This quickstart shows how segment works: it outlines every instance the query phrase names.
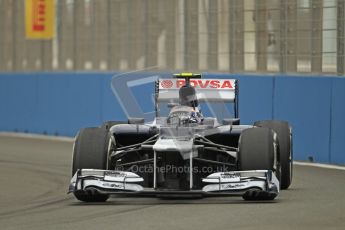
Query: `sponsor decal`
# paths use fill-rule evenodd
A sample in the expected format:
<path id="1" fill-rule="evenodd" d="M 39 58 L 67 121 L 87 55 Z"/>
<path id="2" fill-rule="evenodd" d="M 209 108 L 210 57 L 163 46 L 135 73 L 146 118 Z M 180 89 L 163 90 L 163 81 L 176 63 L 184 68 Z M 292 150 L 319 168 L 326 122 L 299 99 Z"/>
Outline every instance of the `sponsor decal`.
<path id="1" fill-rule="evenodd" d="M 106 171 L 105 174 L 105 176 L 114 177 L 126 177 L 126 174 L 124 173 L 116 172 L 112 172 Z"/>
<path id="2" fill-rule="evenodd" d="M 172 88 L 173 86 L 173 82 L 170 80 L 165 80 L 161 81 L 161 86 L 164 88 Z"/>
<path id="3" fill-rule="evenodd" d="M 213 79 L 190 79 L 190 84 L 194 87 L 198 89 L 234 89 L 234 80 Z M 185 85 L 185 80 L 183 79 L 178 79 L 174 80 L 161 80 L 160 83 L 160 88 L 166 89 L 170 89 L 171 88 L 176 89 L 180 88 Z"/>
<path id="4" fill-rule="evenodd" d="M 102 186 L 106 187 L 115 188 L 121 189 L 125 187 L 124 186 L 119 184 L 113 183 L 102 183 Z"/>
<path id="5" fill-rule="evenodd" d="M 221 178 L 224 179 L 239 179 L 240 177 L 240 173 L 223 173 L 222 175 L 221 173 Z"/>
<path id="6" fill-rule="evenodd" d="M 228 80 L 204 80 L 198 79 L 200 80 L 190 80 L 190 84 L 195 87 L 198 88 L 204 89 L 207 88 L 219 88 L 223 89 L 227 88 L 232 89 L 233 87 L 230 81 Z M 180 79 L 176 81 L 176 87 L 178 88 L 182 87 L 185 83 L 185 81 L 184 79 Z"/>
<path id="7" fill-rule="evenodd" d="M 25 13 L 26 37 L 29 39 L 50 39 L 54 37 L 55 23 L 55 0 L 25 0 Z"/>
<path id="8" fill-rule="evenodd" d="M 237 183 L 235 184 L 224 184 L 222 185 L 222 189 L 236 189 L 241 188 L 245 186 L 244 184 Z"/>

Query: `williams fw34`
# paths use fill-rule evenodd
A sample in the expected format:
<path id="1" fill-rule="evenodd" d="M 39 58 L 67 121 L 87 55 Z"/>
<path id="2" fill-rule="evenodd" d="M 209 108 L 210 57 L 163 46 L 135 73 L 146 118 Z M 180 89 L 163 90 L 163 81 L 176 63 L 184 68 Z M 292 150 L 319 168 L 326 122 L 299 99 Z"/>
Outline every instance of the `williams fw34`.
<path id="1" fill-rule="evenodd" d="M 276 198 L 280 191 L 289 187 L 292 180 L 292 131 L 287 121 L 265 120 L 249 125 L 240 124 L 239 111 L 239 85 L 237 80 L 231 79 L 203 79 L 200 74 L 187 73 L 176 74 L 170 79 L 159 79 L 152 84 L 155 94 L 155 120 L 147 122 L 142 118 L 128 118 L 128 121 L 107 121 L 99 127 L 82 128 L 77 135 L 73 149 L 73 155 L 72 178 L 68 189 L 78 200 L 86 202 L 104 202 L 112 195 L 171 197 L 241 196 L 246 200 L 272 200 Z M 206 116 L 205 107 L 220 106 L 231 110 L 231 116 L 220 119 L 215 116 Z"/>

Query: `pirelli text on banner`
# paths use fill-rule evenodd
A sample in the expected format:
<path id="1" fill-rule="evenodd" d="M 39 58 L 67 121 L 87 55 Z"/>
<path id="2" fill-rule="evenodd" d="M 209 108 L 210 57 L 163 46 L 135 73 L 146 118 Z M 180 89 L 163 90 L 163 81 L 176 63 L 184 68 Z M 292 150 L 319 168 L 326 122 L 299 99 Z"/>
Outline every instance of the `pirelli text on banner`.
<path id="1" fill-rule="evenodd" d="M 51 39 L 54 37 L 55 25 L 55 0 L 25 0 L 25 14 L 26 36 L 27 39 Z"/>

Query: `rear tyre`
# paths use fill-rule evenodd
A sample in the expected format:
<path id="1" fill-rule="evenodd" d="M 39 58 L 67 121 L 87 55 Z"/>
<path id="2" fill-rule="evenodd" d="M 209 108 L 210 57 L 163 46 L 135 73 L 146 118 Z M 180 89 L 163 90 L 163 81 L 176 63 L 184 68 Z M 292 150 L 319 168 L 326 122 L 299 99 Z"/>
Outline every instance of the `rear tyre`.
<path id="1" fill-rule="evenodd" d="M 239 144 L 239 157 L 238 161 L 240 170 L 271 170 L 275 171 L 278 178 L 280 174 L 280 168 L 277 162 L 278 144 L 274 138 L 274 133 L 271 129 L 267 128 L 250 128 L 243 131 L 240 137 Z M 259 189 L 254 189 L 245 193 L 242 197 L 246 200 L 273 200 L 276 196 L 276 194 L 272 194 L 262 191 L 258 188 Z"/>
<path id="2" fill-rule="evenodd" d="M 280 155 L 281 173 L 281 179 L 280 183 L 281 185 L 281 189 L 287 189 L 290 185 L 292 181 L 293 166 L 292 143 L 292 138 L 291 129 L 288 123 L 289 122 L 281 121 L 277 121 L 269 120 L 267 121 L 258 121 L 253 124 L 256 126 L 269 128 L 273 130 L 277 133 L 279 144 Z"/>
<path id="3" fill-rule="evenodd" d="M 104 128 L 85 128 L 81 129 L 76 138 L 73 150 L 73 152 L 72 177 L 78 169 L 106 169 L 107 165 L 107 151 L 109 139 L 108 135 L 108 131 Z M 88 191 L 78 191 L 74 192 L 74 195 L 78 200 L 86 202 L 104 202 L 110 197 L 107 195 L 101 194 L 94 190 Z"/>

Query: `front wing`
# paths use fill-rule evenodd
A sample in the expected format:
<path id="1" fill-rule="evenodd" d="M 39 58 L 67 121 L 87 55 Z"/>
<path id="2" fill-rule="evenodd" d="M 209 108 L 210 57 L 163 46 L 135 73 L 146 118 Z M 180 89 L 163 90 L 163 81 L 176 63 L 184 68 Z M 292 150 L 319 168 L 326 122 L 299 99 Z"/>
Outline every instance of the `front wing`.
<path id="1" fill-rule="evenodd" d="M 241 196 L 246 197 L 249 199 L 254 198 L 273 199 L 279 194 L 279 181 L 275 175 L 271 170 L 236 171 L 230 172 L 220 172 L 211 174 L 202 180 L 205 185 L 199 190 L 192 189 L 188 190 L 165 190 L 154 188 L 145 188 L 139 184 L 145 180 L 133 172 L 106 170 L 86 169 L 82 169 L 77 171 L 71 180 L 68 193 L 80 191 L 95 192 L 112 195 L 115 194 L 142 196 L 140 195 L 161 196 Z"/>

